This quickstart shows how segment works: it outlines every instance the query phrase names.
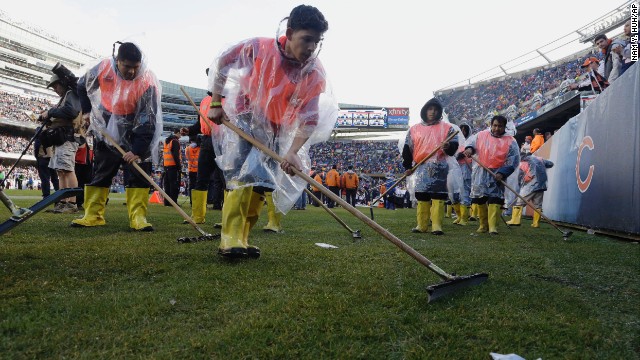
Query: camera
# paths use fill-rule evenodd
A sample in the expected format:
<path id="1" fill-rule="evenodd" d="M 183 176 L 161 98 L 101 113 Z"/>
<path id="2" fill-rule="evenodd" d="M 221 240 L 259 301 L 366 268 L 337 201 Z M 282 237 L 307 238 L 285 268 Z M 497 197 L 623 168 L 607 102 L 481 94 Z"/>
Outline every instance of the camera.
<path id="1" fill-rule="evenodd" d="M 77 85 L 77 82 L 79 78 L 74 75 L 70 70 L 65 67 L 62 63 L 58 62 L 52 69 L 52 72 L 57 75 L 62 83 L 67 86 L 75 89 Z"/>

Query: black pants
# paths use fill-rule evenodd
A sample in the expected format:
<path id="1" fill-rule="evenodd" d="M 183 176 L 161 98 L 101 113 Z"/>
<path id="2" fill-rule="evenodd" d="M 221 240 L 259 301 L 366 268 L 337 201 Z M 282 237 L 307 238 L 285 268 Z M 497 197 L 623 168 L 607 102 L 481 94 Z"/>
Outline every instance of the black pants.
<path id="1" fill-rule="evenodd" d="M 77 179 L 79 188 L 82 188 L 92 180 L 92 169 L 93 167 L 91 163 L 85 164 L 80 164 L 76 163 L 75 168 L 75 172 Z M 82 194 L 76 196 L 76 204 L 79 206 L 83 205 L 84 201 L 84 192 L 80 193 Z"/>
<path id="2" fill-rule="evenodd" d="M 168 196 L 176 203 L 179 195 L 180 183 L 180 175 L 179 166 L 166 166 L 165 168 L 164 185 L 164 189 Z M 170 206 L 169 202 L 165 200 L 164 205 L 166 206 Z"/>
<path id="3" fill-rule="evenodd" d="M 190 204 L 192 204 L 192 198 L 191 200 L 192 190 L 196 189 L 195 188 L 197 179 L 197 172 L 189 172 L 188 175 L 189 183 L 188 192 L 190 199 Z"/>
<path id="4" fill-rule="evenodd" d="M 124 167 L 124 186 L 132 188 L 148 188 L 152 185 L 131 165 L 122 160 L 122 155 L 108 146 L 104 141 L 97 141 L 94 147 L 94 175 L 92 181 L 87 185 L 99 187 L 105 187 L 109 188 L 121 165 Z M 138 165 L 149 175 L 151 172 L 152 164 L 149 162 L 143 162 Z"/>
<path id="5" fill-rule="evenodd" d="M 340 197 L 339 190 L 340 190 L 339 187 L 335 186 L 328 186 L 329 190 L 337 196 Z M 333 208 L 335 206 L 335 202 L 328 197 L 327 198 L 327 203 L 329 208 Z"/>
<path id="6" fill-rule="evenodd" d="M 355 189 L 346 189 L 346 200 L 351 206 L 355 207 L 356 201 L 356 197 L 357 189 L 353 188 Z"/>
<path id="7" fill-rule="evenodd" d="M 486 197 L 476 198 L 472 198 L 471 201 L 472 204 L 481 204 L 479 205 L 486 204 L 498 204 L 502 206 L 504 203 L 504 199 L 495 197 L 488 197 L 484 196 Z"/>
<path id="8" fill-rule="evenodd" d="M 203 136 L 201 140 L 200 153 L 199 151 L 197 177 L 193 189 L 201 191 L 209 191 L 208 198 L 210 198 L 214 209 L 221 209 L 222 207 L 225 184 L 224 178 L 222 172 L 215 161 L 216 156 L 213 147 L 211 136 Z"/>
<path id="9" fill-rule="evenodd" d="M 415 194 L 416 200 L 420 201 L 424 201 L 439 200 L 445 200 L 449 197 L 447 193 L 434 193 L 420 192 L 416 192 Z"/>
<path id="10" fill-rule="evenodd" d="M 41 189 L 43 198 L 49 196 L 51 192 L 51 187 L 50 183 L 53 183 L 54 190 L 57 191 L 59 188 L 59 181 L 57 173 L 55 170 L 48 167 L 49 162 L 50 158 L 37 157 L 37 168 L 38 174 L 41 180 Z"/>

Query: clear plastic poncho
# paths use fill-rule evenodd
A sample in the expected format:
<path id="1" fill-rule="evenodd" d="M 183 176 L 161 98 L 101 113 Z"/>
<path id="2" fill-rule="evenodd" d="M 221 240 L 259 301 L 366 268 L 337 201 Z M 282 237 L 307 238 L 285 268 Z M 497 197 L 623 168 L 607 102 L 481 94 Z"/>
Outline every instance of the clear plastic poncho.
<path id="1" fill-rule="evenodd" d="M 454 193 L 460 193 L 463 184 L 461 180 L 462 178 L 459 167 L 454 157 L 447 155 L 441 150 L 418 167 L 411 176 L 406 178 L 407 190 L 411 195 L 411 199 L 415 201 L 415 192 L 442 193 L 448 193 L 451 199 Z M 446 113 L 443 112 L 443 118 L 440 122 L 452 126 L 443 136 L 447 137 L 455 131 L 459 131 L 455 138 L 459 145 L 464 143 L 464 138 L 458 126 L 449 122 Z M 397 144 L 401 154 L 405 144 L 409 145 L 413 154 L 414 146 L 410 128 L 407 132 L 405 137 L 401 138 Z M 425 139 L 430 143 L 427 147 L 436 147 L 441 144 L 433 139 Z M 411 126 L 426 126 L 424 122 Z"/>
<path id="2" fill-rule="evenodd" d="M 296 137 L 309 138 L 298 153 L 302 163 L 302 173 L 308 173 L 311 165 L 308 150 L 311 145 L 328 140 L 337 119 L 338 106 L 329 84 L 323 67 L 319 59 L 313 57 L 302 64 L 285 58 L 274 38 L 254 38 L 242 42 L 226 50 L 210 65 L 209 89 L 224 96 L 223 109 L 229 121 L 281 156 L 285 155 Z M 274 203 L 280 212 L 286 213 L 299 197 L 306 185 L 303 179 L 285 174 L 277 162 L 241 138 L 230 129 L 223 126 L 217 138 L 213 139 L 217 164 L 223 172 L 229 189 L 247 186 L 262 186 L 274 189 L 273 194 Z M 279 37 L 280 46 L 284 50 L 286 38 Z"/>
<path id="3" fill-rule="evenodd" d="M 132 151 L 135 145 L 149 143 L 143 153 L 137 155 L 144 161 L 153 161 L 153 164 L 158 164 L 158 146 L 163 128 L 161 104 L 161 86 L 154 73 L 146 67 L 146 59 L 143 54 L 142 63 L 134 80 L 126 80 L 120 75 L 114 58 L 105 58 L 87 72 L 83 78 L 87 93 L 92 105 L 90 130 L 99 140 L 104 141 L 100 130 L 106 129 L 110 136 L 126 151 Z"/>
<path id="4" fill-rule="evenodd" d="M 516 140 L 511 136 L 506 133 L 500 137 L 495 137 L 490 134 L 490 130 L 484 130 L 471 136 L 466 142 L 465 147 L 472 147 L 474 150 L 479 161 L 481 162 L 495 173 L 499 171 L 507 176 L 506 182 L 510 183 L 509 177 L 517 170 L 520 162 L 519 149 Z M 505 199 L 504 186 L 497 181 L 489 172 L 474 162 L 472 171 L 471 198 L 492 197 Z M 497 160 L 504 156 L 504 161 Z M 511 128 L 507 123 L 507 129 Z M 517 175 L 513 178 L 517 180 Z"/>

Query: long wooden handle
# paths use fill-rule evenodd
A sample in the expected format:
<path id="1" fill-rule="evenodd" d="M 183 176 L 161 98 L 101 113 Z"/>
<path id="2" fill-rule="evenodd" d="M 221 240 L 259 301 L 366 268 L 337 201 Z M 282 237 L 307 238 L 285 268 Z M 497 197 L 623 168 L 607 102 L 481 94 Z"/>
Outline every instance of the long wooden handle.
<path id="1" fill-rule="evenodd" d="M 419 162 L 411 168 L 411 174 L 421 165 L 426 161 L 432 157 L 449 141 L 459 133 L 459 130 L 457 130 L 449 136 L 435 149 Z M 399 179 L 393 185 L 377 198 L 372 202 L 371 201 L 370 207 L 372 207 L 381 199 L 386 195 L 408 176 L 406 173 Z"/>
<path id="2" fill-rule="evenodd" d="M 177 210 L 180 215 L 196 229 L 201 235 L 210 235 L 200 228 L 189 215 L 184 212 L 180 206 L 176 203 L 165 193 L 163 189 L 158 186 L 155 182 L 135 161 L 129 164 L 131 164 L 157 191 L 161 193 L 165 200 L 166 200 Z M 126 152 L 122 149 L 119 145 L 104 129 L 100 129 L 101 134 L 124 156 Z"/>
<path id="3" fill-rule="evenodd" d="M 304 191 L 308 194 L 308 196 L 318 204 L 325 210 L 336 220 L 346 229 L 351 233 L 355 232 L 343 221 L 331 210 L 319 199 L 309 190 L 305 187 Z"/>

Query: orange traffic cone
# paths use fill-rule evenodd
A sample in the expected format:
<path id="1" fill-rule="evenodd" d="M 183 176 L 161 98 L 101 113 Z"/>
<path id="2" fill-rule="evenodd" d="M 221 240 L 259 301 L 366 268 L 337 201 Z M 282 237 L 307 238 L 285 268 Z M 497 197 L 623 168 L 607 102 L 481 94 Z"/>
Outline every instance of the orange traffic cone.
<path id="1" fill-rule="evenodd" d="M 154 203 L 163 204 L 163 198 L 159 193 L 158 191 L 154 191 L 149 201 L 149 203 Z"/>

